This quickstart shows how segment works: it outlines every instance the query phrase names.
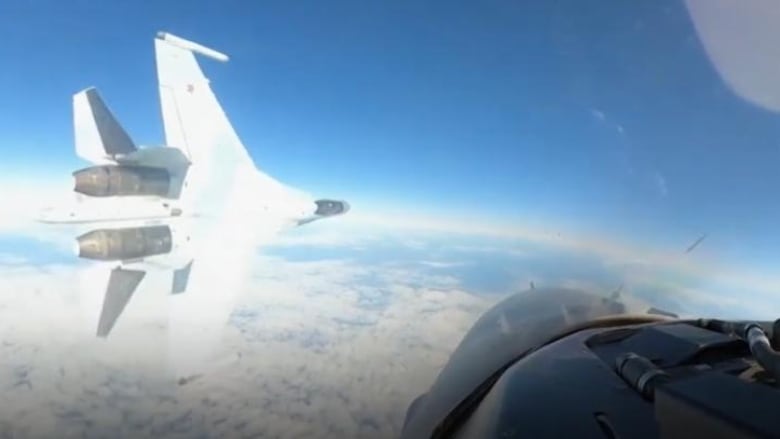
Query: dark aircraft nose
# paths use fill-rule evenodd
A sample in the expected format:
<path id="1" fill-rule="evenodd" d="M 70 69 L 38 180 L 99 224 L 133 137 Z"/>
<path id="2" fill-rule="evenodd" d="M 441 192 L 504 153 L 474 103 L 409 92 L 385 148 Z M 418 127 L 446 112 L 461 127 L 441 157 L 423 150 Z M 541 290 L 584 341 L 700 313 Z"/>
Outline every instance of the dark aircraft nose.
<path id="1" fill-rule="evenodd" d="M 322 216 L 324 217 L 338 215 L 346 213 L 350 208 L 349 204 L 344 201 L 323 199 L 315 201 L 317 208 L 314 215 Z"/>

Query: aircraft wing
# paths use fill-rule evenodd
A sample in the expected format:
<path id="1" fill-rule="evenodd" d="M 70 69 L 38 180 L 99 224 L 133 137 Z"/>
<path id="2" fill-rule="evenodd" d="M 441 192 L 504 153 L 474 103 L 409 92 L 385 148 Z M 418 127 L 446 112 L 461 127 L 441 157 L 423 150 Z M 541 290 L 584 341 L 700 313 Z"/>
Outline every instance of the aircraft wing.
<path id="1" fill-rule="evenodd" d="M 180 294 L 187 291 L 195 256 L 193 245 L 197 242 L 197 227 L 193 227 L 194 219 L 177 219 L 175 220 L 156 220 L 129 222 L 125 221 L 101 223 L 101 228 L 89 230 L 76 237 L 76 250 L 79 257 L 99 262 L 110 273 L 104 291 L 97 323 L 96 336 L 103 338 L 108 337 L 119 321 L 126 308 L 132 307 L 132 298 L 149 274 L 158 282 L 163 276 L 168 280 L 153 286 L 167 294 Z M 85 287 L 92 287 L 95 280 L 85 279 L 90 285 Z"/>
<path id="2" fill-rule="evenodd" d="M 115 267 L 111 272 L 100 314 L 97 329 L 97 337 L 107 337 L 113 328 L 139 284 L 145 276 L 146 272 L 142 270 L 133 270 L 120 267 Z"/>
<path id="3" fill-rule="evenodd" d="M 155 265 L 138 268 L 126 268 L 134 265 L 117 266 L 111 269 L 102 304 L 97 325 L 96 335 L 101 338 L 107 338 L 119 320 L 130 300 L 149 271 L 159 271 L 165 273 L 170 273 L 171 283 L 170 295 L 186 293 L 194 261 L 194 259 L 179 268 L 171 268 L 163 266 Z"/>
<path id="4" fill-rule="evenodd" d="M 148 334 L 145 329 L 157 324 L 165 328 L 167 367 L 178 378 L 206 372 L 219 353 L 216 349 L 239 295 L 246 291 L 257 249 L 272 239 L 287 224 L 269 219 L 259 224 L 243 215 L 229 213 L 217 218 L 200 218 L 150 221 L 136 224 L 124 222 L 104 224 L 102 229 L 92 230 L 78 237 L 81 256 L 90 254 L 92 259 L 103 260 L 101 271 L 109 274 L 107 281 L 101 281 L 105 275 L 84 276 L 84 290 L 102 288 L 102 300 L 92 299 L 91 321 L 98 337 L 108 339 L 115 348 L 128 351 L 124 344 L 129 339 L 143 352 L 143 344 L 137 343 L 138 334 Z M 111 247 L 128 249 L 128 245 L 138 251 L 157 252 L 151 256 L 112 261 Z"/>

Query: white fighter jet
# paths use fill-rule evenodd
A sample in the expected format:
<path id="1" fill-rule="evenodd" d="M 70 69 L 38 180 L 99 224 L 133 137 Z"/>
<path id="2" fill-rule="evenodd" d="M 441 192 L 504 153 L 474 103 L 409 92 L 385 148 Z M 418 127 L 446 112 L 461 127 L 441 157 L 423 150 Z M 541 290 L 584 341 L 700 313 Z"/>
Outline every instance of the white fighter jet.
<path id="1" fill-rule="evenodd" d="M 169 270 L 172 274 L 170 293 L 178 295 L 199 288 L 202 295 L 213 297 L 225 295 L 224 288 L 236 287 L 225 280 L 233 275 L 239 260 L 250 256 L 259 237 L 321 219 L 346 213 L 350 206 L 344 201 L 314 198 L 284 185 L 258 169 L 229 122 L 196 60 L 195 53 L 226 63 L 227 55 L 161 31 L 155 40 L 156 61 L 165 138 L 165 147 L 138 147 L 117 121 L 93 87 L 73 95 L 73 105 L 76 154 L 93 165 L 74 172 L 76 201 L 67 207 L 53 208 L 42 213 L 40 220 L 49 223 L 67 223 L 90 229 L 77 238 L 76 251 L 79 257 L 105 262 L 111 270 L 97 327 L 97 337 L 107 337 L 141 282 L 149 270 Z M 199 279 L 191 273 L 200 263 L 206 271 Z"/>

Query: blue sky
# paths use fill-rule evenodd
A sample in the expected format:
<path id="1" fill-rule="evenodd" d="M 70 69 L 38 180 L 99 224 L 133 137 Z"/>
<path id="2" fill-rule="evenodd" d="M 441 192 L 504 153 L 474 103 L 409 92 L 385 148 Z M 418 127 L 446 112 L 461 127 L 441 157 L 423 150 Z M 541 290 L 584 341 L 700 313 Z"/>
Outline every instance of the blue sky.
<path id="1" fill-rule="evenodd" d="M 3 103 L 0 107 L 0 170 L 9 176 L 37 174 L 44 178 L 64 174 L 81 165 L 72 153 L 70 95 L 86 86 L 96 86 L 137 143 L 158 144 L 162 138 L 155 79 L 152 38 L 157 30 L 166 30 L 226 52 L 233 58 L 225 66 L 205 59 L 202 63 L 222 104 L 258 165 L 281 180 L 320 195 L 350 197 L 452 215 L 477 211 L 486 218 L 559 224 L 563 230 L 584 230 L 683 249 L 703 231 L 711 234 L 705 244 L 728 259 L 746 262 L 776 260 L 780 211 L 777 201 L 780 118 L 739 99 L 725 86 L 701 49 L 683 4 L 669 0 L 642 3 L 613 1 L 596 6 L 572 0 L 557 2 L 313 2 L 110 2 L 9 2 L 0 6 L 0 48 Z"/>

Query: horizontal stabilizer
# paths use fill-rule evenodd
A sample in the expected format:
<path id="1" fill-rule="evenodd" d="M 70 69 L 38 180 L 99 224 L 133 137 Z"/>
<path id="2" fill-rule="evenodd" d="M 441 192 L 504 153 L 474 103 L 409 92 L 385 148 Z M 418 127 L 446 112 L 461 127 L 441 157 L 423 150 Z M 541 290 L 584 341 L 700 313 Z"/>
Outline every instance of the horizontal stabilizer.
<path id="1" fill-rule="evenodd" d="M 122 313 L 134 292 L 146 274 L 144 271 L 136 270 L 128 270 L 120 268 L 114 268 L 111 273 L 100 316 L 97 331 L 97 336 L 105 338 L 109 335 L 119 317 Z"/>
<path id="2" fill-rule="evenodd" d="M 102 100 L 95 88 L 89 88 L 73 95 L 74 136 L 77 155 L 86 160 L 95 163 L 103 163 L 107 160 L 113 160 L 117 157 L 133 153 L 137 148 L 129 136 L 117 121 L 111 112 Z"/>

